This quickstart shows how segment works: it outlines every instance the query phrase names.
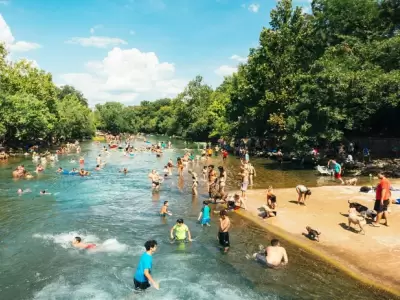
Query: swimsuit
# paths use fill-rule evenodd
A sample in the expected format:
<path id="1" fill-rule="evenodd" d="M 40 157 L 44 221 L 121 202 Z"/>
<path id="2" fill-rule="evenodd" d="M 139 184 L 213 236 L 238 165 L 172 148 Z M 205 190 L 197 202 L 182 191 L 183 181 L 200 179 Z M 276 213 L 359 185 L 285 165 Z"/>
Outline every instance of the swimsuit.
<path id="1" fill-rule="evenodd" d="M 84 248 L 87 249 L 92 249 L 96 248 L 96 244 L 89 244 Z"/>

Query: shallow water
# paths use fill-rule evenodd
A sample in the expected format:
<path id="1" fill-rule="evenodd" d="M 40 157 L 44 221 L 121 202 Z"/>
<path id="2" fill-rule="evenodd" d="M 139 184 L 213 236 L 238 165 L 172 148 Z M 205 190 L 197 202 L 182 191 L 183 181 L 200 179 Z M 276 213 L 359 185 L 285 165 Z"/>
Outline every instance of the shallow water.
<path id="1" fill-rule="evenodd" d="M 212 227 L 202 229 L 196 221 L 202 200 L 206 197 L 205 184 L 201 181 L 199 199 L 192 199 L 190 191 L 191 182 L 188 176 L 181 182 L 176 175 L 164 182 L 159 193 L 152 194 L 147 174 L 152 168 L 161 171 L 169 157 L 176 158 L 181 151 L 166 151 L 162 159 L 148 153 L 142 153 L 133 158 L 126 158 L 116 150 L 108 157 L 105 169 L 86 178 L 54 174 L 58 166 L 68 169 L 78 166 L 69 162 L 75 155 L 61 157 L 57 165 L 47 165 L 46 171 L 36 179 L 15 181 L 10 178 L 11 171 L 17 163 L 24 163 L 28 170 L 35 168 L 31 161 L 16 159 L 0 166 L 0 299 L 179 299 L 192 300 L 216 298 L 221 299 L 349 299 L 374 299 L 379 295 L 380 299 L 394 299 L 389 295 L 366 287 L 294 246 L 282 241 L 288 250 L 290 263 L 287 268 L 280 270 L 269 270 L 245 258 L 246 254 L 251 254 L 257 250 L 259 244 L 267 244 L 272 237 L 259 227 L 233 214 L 231 236 L 232 247 L 229 254 L 224 255 L 217 249 L 216 230 L 217 217 L 212 215 Z M 259 160 L 255 163 L 259 172 L 255 187 L 265 187 L 272 184 L 276 187 L 292 186 L 300 182 L 310 185 L 318 185 L 313 171 L 295 171 L 283 170 L 264 160 Z M 139 295 L 133 291 L 132 277 L 146 239 L 156 239 L 159 245 L 153 264 L 153 275 L 162 288 L 158 291 L 151 289 Z M 178 216 L 184 218 L 195 240 L 192 244 L 170 245 L 168 237 L 169 230 Z M 83 145 L 86 169 L 93 169 L 100 147 L 88 143 Z M 86 241 L 98 244 L 98 251 L 90 252 L 74 249 L 69 245 L 72 238 L 78 235 Z M 163 200 L 169 200 L 173 216 L 164 221 L 157 216 Z M 237 186 L 233 176 L 237 171 L 237 160 L 232 157 L 227 163 L 231 189 Z M 19 197 L 15 191 L 20 187 L 32 191 Z M 39 196 L 39 190 L 47 189 L 52 195 Z M 117 171 L 123 167 L 128 167 L 129 172 L 126 176 Z M 174 141 L 180 149 L 186 146 L 180 141 Z M 201 166 L 195 166 L 199 176 Z"/>

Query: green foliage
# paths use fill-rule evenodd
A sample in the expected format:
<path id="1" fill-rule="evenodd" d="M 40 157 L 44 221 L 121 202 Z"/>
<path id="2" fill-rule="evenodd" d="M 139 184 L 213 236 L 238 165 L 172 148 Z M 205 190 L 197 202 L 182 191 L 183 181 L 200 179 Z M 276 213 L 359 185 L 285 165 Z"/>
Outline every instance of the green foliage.
<path id="1" fill-rule="evenodd" d="M 7 52 L 4 45 L 0 44 L 0 137 L 2 143 L 23 144 L 28 141 L 36 141 L 40 139 L 48 141 L 64 139 L 77 139 L 92 135 L 94 131 L 92 114 L 83 95 L 72 87 L 64 87 L 60 90 L 53 82 L 51 74 L 32 66 L 30 62 L 24 60 L 13 62 L 7 61 Z"/>

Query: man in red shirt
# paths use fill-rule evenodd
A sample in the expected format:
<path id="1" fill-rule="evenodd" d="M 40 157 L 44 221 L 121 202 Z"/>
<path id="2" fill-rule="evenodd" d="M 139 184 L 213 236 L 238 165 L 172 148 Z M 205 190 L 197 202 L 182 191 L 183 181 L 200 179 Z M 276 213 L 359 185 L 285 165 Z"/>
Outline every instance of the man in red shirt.
<path id="1" fill-rule="evenodd" d="M 377 213 L 376 222 L 371 224 L 375 227 L 380 227 L 380 221 L 383 215 L 386 220 L 386 222 L 384 225 L 388 226 L 388 213 L 387 211 L 390 199 L 391 194 L 390 189 L 390 183 L 388 179 L 381 173 L 379 173 L 377 177 L 381 180 L 380 181 L 376 189 L 376 198 L 374 206 L 374 209 Z"/>

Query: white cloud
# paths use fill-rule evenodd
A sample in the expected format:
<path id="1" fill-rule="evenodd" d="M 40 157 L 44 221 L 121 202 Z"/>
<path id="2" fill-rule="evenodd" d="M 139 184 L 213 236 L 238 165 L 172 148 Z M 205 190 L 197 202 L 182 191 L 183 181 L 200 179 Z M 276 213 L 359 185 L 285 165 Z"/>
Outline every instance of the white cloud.
<path id="1" fill-rule="evenodd" d="M 15 41 L 15 40 L 14 36 L 13 36 L 10 28 L 0 13 L 0 42 L 3 42 L 6 46 L 7 49 L 12 52 L 24 52 L 40 48 L 41 47 L 39 44 L 30 42 L 22 41 Z"/>
<path id="2" fill-rule="evenodd" d="M 214 71 L 217 75 L 222 76 L 228 76 L 233 74 L 231 73 L 237 72 L 237 68 L 235 67 L 230 66 L 226 65 L 223 65 L 219 67 Z"/>
<path id="3" fill-rule="evenodd" d="M 260 5 L 258 4 L 253 3 L 248 6 L 248 10 L 254 13 L 257 13 L 259 11 Z"/>
<path id="4" fill-rule="evenodd" d="M 247 58 L 246 57 L 242 57 L 238 55 L 234 54 L 236 55 L 233 55 L 229 58 L 236 61 L 237 61 L 241 63 L 243 63 L 247 61 Z"/>
<path id="5" fill-rule="evenodd" d="M 130 30 L 129 33 L 130 35 L 134 35 L 137 33 L 133 30 Z"/>
<path id="6" fill-rule="evenodd" d="M 142 100 L 151 100 L 162 97 L 173 97 L 184 89 L 187 81 L 175 78 L 175 66 L 167 62 L 160 62 L 158 58 L 154 52 L 142 52 L 135 48 L 123 50 L 117 47 L 112 49 L 102 61 L 90 61 L 85 64 L 87 71 L 86 73 L 71 73 L 61 75 L 62 84 L 67 84 L 72 85 L 83 92 L 88 99 L 91 105 L 108 101 L 118 101 L 128 104 L 135 104 Z"/>
<path id="7" fill-rule="evenodd" d="M 85 47 L 89 47 L 106 48 L 112 46 L 116 46 L 122 44 L 122 45 L 127 44 L 127 42 L 119 38 L 115 38 L 98 36 L 92 36 L 87 38 L 79 37 L 74 37 L 67 41 L 66 42 L 66 43 L 73 44 L 78 44 Z"/>
<path id="8" fill-rule="evenodd" d="M 103 25 L 101 24 L 97 24 L 99 25 L 96 25 L 91 28 L 90 29 L 90 33 L 93 34 L 94 34 L 97 29 L 99 29 L 103 28 Z"/>
<path id="9" fill-rule="evenodd" d="M 34 43 L 22 41 L 19 41 L 15 43 L 10 45 L 10 48 L 11 52 L 25 52 L 40 48 L 41 48 L 41 45 Z"/>

